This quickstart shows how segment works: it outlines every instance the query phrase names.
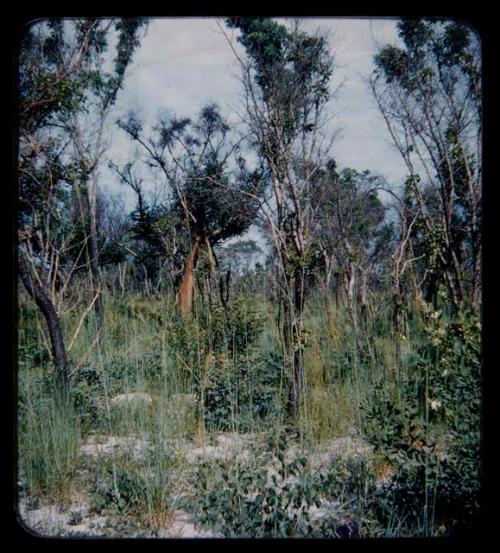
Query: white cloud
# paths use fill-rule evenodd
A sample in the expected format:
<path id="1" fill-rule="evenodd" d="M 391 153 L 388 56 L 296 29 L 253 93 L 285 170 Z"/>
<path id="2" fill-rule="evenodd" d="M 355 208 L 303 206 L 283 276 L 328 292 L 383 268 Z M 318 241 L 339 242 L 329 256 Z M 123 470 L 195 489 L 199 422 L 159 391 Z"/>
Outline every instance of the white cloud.
<path id="1" fill-rule="evenodd" d="M 134 58 L 134 62 L 117 106 L 117 112 L 122 114 L 131 108 L 140 109 L 144 117 L 151 122 L 158 111 L 163 108 L 183 116 L 194 115 L 208 101 L 217 101 L 229 116 L 232 109 L 240 105 L 240 86 L 237 63 L 214 18 L 165 18 L 151 20 L 148 32 Z M 335 56 L 336 67 L 332 87 L 344 81 L 344 86 L 331 104 L 331 109 L 338 115 L 334 124 L 342 126 L 342 136 L 334 145 L 332 154 L 340 166 L 350 166 L 358 170 L 369 169 L 382 174 L 395 184 L 401 181 L 405 173 L 403 164 L 390 145 L 390 137 L 363 80 L 371 70 L 375 48 L 388 42 L 398 42 L 395 21 L 386 19 L 354 19 L 317 18 L 303 20 L 304 30 L 313 31 L 320 27 L 328 31 L 330 44 Z M 117 131 L 110 154 L 113 159 L 126 159 L 134 150 L 122 133 Z M 107 175 L 107 180 L 112 190 L 118 190 L 130 198 L 117 183 L 114 175 Z M 235 124 L 238 118 L 233 113 L 230 117 Z M 235 48 L 242 48 L 235 42 Z"/>
<path id="2" fill-rule="evenodd" d="M 366 81 L 372 70 L 373 64 L 373 57 L 378 48 L 387 43 L 399 43 L 395 20 L 385 19 L 344 19 L 331 22 L 334 38 L 331 42 L 332 49 L 337 51 L 337 80 L 345 82 L 336 100 L 338 115 L 338 121 L 342 128 L 342 139 L 335 144 L 335 156 L 340 166 L 350 166 L 358 170 L 369 169 L 386 177 L 391 184 L 398 185 L 405 178 L 406 170 L 402 160 L 393 147 L 385 124 L 375 105 Z"/>

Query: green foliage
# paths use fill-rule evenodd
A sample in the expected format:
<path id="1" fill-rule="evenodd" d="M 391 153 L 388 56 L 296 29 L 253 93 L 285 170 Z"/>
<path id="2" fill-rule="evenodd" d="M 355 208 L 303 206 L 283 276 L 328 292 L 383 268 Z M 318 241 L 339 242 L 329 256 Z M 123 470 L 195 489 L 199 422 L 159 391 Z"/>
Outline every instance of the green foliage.
<path id="1" fill-rule="evenodd" d="M 461 21 L 432 19 L 403 19 L 396 25 L 404 47 L 386 46 L 375 56 L 375 68 L 372 88 L 399 150 L 412 175 L 406 182 L 405 206 L 412 210 L 404 215 L 406 229 L 411 231 L 412 258 L 417 259 L 416 272 L 428 299 L 433 299 L 440 284 L 445 285 L 457 311 L 463 308 L 472 298 L 472 305 L 477 313 L 480 274 L 481 166 L 481 121 L 480 40 L 473 30 Z M 422 160 L 421 176 L 414 174 L 413 161 L 415 154 Z M 417 218 L 416 224 L 410 229 L 413 216 Z"/>
<path id="2" fill-rule="evenodd" d="M 393 238 L 393 225 L 386 221 L 387 208 L 380 200 L 377 189 L 385 186 L 383 179 L 367 170 L 362 172 L 348 168 L 338 171 L 335 161 L 331 159 L 319 167 L 312 180 L 305 204 L 309 203 L 316 209 L 314 241 L 316 253 L 314 270 L 320 278 L 326 272 L 324 253 L 333 259 L 341 272 L 347 270 L 350 262 L 354 262 L 366 268 L 371 280 L 378 283 L 382 280 L 379 275 L 385 271 L 390 254 L 390 243 Z"/>
<path id="3" fill-rule="evenodd" d="M 151 252 L 162 250 L 161 246 L 168 237 L 168 229 L 160 222 L 166 218 L 178 229 L 186 252 L 190 251 L 194 238 L 203 239 L 200 247 L 205 247 L 205 239 L 213 246 L 220 241 L 243 233 L 254 221 L 259 205 L 259 196 L 263 193 L 264 181 L 262 171 L 249 169 L 241 154 L 236 157 L 236 165 L 230 166 L 229 157 L 231 151 L 238 151 L 239 146 L 229 141 L 230 127 L 221 114 L 218 105 L 212 102 L 201 109 L 196 119 L 161 116 L 149 139 L 143 136 L 143 124 L 134 113 L 130 114 L 127 119 L 118 121 L 119 127 L 127 133 L 131 139 L 147 145 L 148 154 L 151 158 L 149 164 L 160 169 L 171 185 L 175 181 L 173 201 L 167 206 L 160 206 L 156 211 L 144 204 L 139 184 L 132 183 L 129 163 L 122 175 L 138 194 L 138 208 L 134 214 L 136 235 L 149 244 Z M 171 163 L 176 169 L 177 173 L 174 180 L 170 168 Z"/>
<path id="4" fill-rule="evenodd" d="M 351 457 L 337 457 L 332 460 L 326 470 L 320 471 L 313 476 L 313 480 L 317 489 L 321 490 L 324 497 L 330 501 L 336 501 L 340 503 L 352 503 L 354 511 L 360 516 L 370 507 L 370 502 L 375 489 L 373 467 L 371 461 L 363 456 L 356 455 Z"/>
<path id="5" fill-rule="evenodd" d="M 81 513 L 79 512 L 70 512 L 68 522 L 68 524 L 72 526 L 75 525 L 81 524 L 83 521 L 83 517 Z"/>
<path id="6" fill-rule="evenodd" d="M 242 44 L 252 62 L 255 73 L 255 80 L 262 92 L 264 102 L 278 110 L 287 139 L 291 140 L 298 130 L 311 131 L 313 127 L 309 115 L 329 98 L 329 81 L 332 71 L 332 62 L 325 39 L 300 32 L 291 32 L 283 25 L 266 18 L 259 17 L 245 18 L 232 17 L 227 20 L 228 26 L 242 31 L 237 40 Z"/>
<path id="7" fill-rule="evenodd" d="M 283 415 L 279 400 L 278 390 L 280 381 L 280 373 L 273 364 L 264 362 L 254 357 L 253 359 L 236 361 L 229 366 L 217 363 L 205 383 L 202 391 L 203 399 L 203 415 L 205 424 L 210 428 L 214 428 L 222 430 L 235 429 L 242 431 L 248 430 L 264 422 L 269 424 L 272 419 L 276 419 Z"/>
<path id="8" fill-rule="evenodd" d="M 336 519 L 332 517 L 324 519 L 319 526 L 312 518 L 310 510 L 314 505 L 320 506 L 320 498 L 317 487 L 308 478 L 306 468 L 308 464 L 306 457 L 298 457 L 292 460 L 286 460 L 287 441 L 284 435 L 274 436 L 270 435 L 265 448 L 256 448 L 252 450 L 250 464 L 243 461 L 221 461 L 201 463 L 193 479 L 194 494 L 186 502 L 186 507 L 195 512 L 199 523 L 212 525 L 226 537 L 335 537 Z"/>
<path id="9" fill-rule="evenodd" d="M 361 419 L 366 434 L 375 447 L 375 466 L 369 456 L 338 457 L 319 470 L 293 463 L 295 453 L 284 440 L 259 443 L 240 460 L 219 461 L 183 466 L 164 447 L 170 443 L 190 443 L 202 418 L 209 431 L 238 431 L 283 430 L 287 377 L 278 342 L 261 311 L 249 306 L 243 297 L 211 312 L 197 304 L 197 318 L 176 318 L 168 302 L 160 304 L 157 298 L 109 302 L 110 326 L 100 359 L 94 354 L 75 374 L 72 395 L 77 415 L 69 421 L 56 417 L 47 403 L 54 386 L 45 370 L 33 365 L 38 345 L 34 333 L 26 330 L 34 325 L 33 311 L 23 310 L 21 330 L 25 363 L 20 367 L 20 480 L 26 487 L 26 500 L 33 506 L 74 484 L 75 478 L 89 479 L 94 509 L 109 518 L 114 530 L 127 537 L 141 528 L 153 533 L 163 519 L 165 525 L 176 505 L 177 483 L 192 473 L 193 492 L 186 508 L 197 514 L 198 520 L 229 536 L 341 537 L 350 533 L 345 517 L 354 522 L 361 536 L 438 535 L 472 525 L 478 504 L 480 372 L 480 325 L 469 315 L 453 319 L 424 305 L 422 321 L 413 304 L 409 305 L 409 338 L 401 344 L 401 364 L 392 370 L 397 351 L 388 314 L 390 306 L 385 304 L 374 323 L 371 341 L 354 334 L 346 309 L 319 296 L 309 303 L 304 317 L 311 333 L 305 359 L 308 404 L 320 402 L 322 407 L 315 415 L 309 409 L 299 427 L 307 444 L 345 434 L 357 421 L 357 403 L 367 397 Z M 152 394 L 153 408 L 124 409 L 122 414 L 112 406 L 111 435 L 145 435 L 152 447 L 145 446 L 140 457 L 105 454 L 85 465 L 87 476 L 76 473 L 82 462 L 78 455 L 79 434 L 110 432 L 104 389 L 109 396 L 139 390 Z M 390 466 L 394 475 L 381 484 L 377 466 Z M 329 427 L 315 432 L 314 415 Z M 156 309 L 161 313 L 162 324 L 155 318 Z M 339 418 L 346 422 L 339 431 Z"/>
<path id="10" fill-rule="evenodd" d="M 258 424 L 260 419 L 278 416 L 277 395 L 281 376 L 281 372 L 274 357 L 267 358 L 259 354 L 258 349 L 259 342 L 265 323 L 264 314 L 259 310 L 250 307 L 243 297 L 235 296 L 225 307 L 216 304 L 211 311 L 205 310 L 201 313 L 198 322 L 206 355 L 204 364 L 196 369 L 198 375 L 195 386 L 205 423 L 211 428 L 226 429 L 232 428 L 247 429 L 254 424 Z"/>
<path id="11" fill-rule="evenodd" d="M 139 44 L 138 33 L 146 21 L 139 19 L 117 20 L 115 25 L 118 35 L 117 51 L 112 74 L 102 71 L 103 58 L 108 46 L 108 39 L 104 23 L 94 18 L 83 18 L 72 23 L 56 18 L 38 21 L 28 27 L 21 45 L 19 78 L 21 126 L 24 130 L 32 131 L 46 124 L 59 115 L 66 117 L 87 107 L 90 91 L 100 99 L 102 109 L 115 102 L 117 91 L 122 87 L 125 70 L 129 64 L 133 53 Z M 77 49 L 72 42 L 72 34 L 76 39 Z"/>
<path id="12" fill-rule="evenodd" d="M 50 360 L 49 350 L 40 343 L 35 334 L 29 334 L 25 332 L 19 345 L 18 352 L 18 365 L 22 367 L 47 366 Z M 28 321 L 25 323 L 28 327 L 35 323 L 35 315 L 34 310 L 29 310 Z"/>
<path id="13" fill-rule="evenodd" d="M 297 537 L 320 538 L 358 537 L 372 527 L 375 488 L 373 468 L 369 459 L 362 457 L 335 457 L 329 465 L 313 471 L 306 456 L 292 452 L 293 448 L 284 434 L 269 434 L 265 442 L 250 450 L 248 458 L 225 461 L 203 462 L 192 479 L 193 493 L 184 500 L 185 507 L 194 512 L 199 523 L 212 525 L 215 530 L 228 537 Z"/>
<path id="14" fill-rule="evenodd" d="M 139 505 L 144 499 L 143 491 L 144 489 L 144 482 L 139 478 L 137 473 L 133 473 L 129 470 L 121 465 L 114 466 L 107 462 L 96 474 L 92 487 L 91 496 L 91 507 L 93 512 L 101 513 L 105 510 L 115 509 L 122 512 L 131 511 L 136 511 Z"/>
<path id="15" fill-rule="evenodd" d="M 198 369 L 199 378 L 196 383 L 195 389 L 203 409 L 203 416 L 206 424 L 212 428 L 227 429 L 235 427 L 241 430 L 247 429 L 264 418 L 278 416 L 279 410 L 277 399 L 281 376 L 279 365 L 273 357 L 266 358 L 259 354 L 258 345 L 265 323 L 264 314 L 259 310 L 250 307 L 242 297 L 235 297 L 224 307 L 217 305 L 209 312 L 205 310 L 198 321 L 202 329 L 207 353 L 205 366 Z"/>
<path id="16" fill-rule="evenodd" d="M 432 88 L 432 79 L 440 78 L 449 91 L 456 85 L 461 77 L 465 77 L 467 84 L 472 88 L 478 84 L 478 74 L 473 52 L 475 37 L 473 32 L 465 23 L 458 21 L 451 21 L 402 19 L 398 24 L 398 33 L 403 41 L 405 48 L 401 49 L 393 46 L 385 46 L 375 58 L 376 67 L 381 71 L 388 82 L 398 81 L 407 91 L 414 91 L 416 87 L 415 79 L 422 79 L 424 83 Z"/>
<path id="17" fill-rule="evenodd" d="M 72 386 L 71 395 L 74 408 L 82 426 L 82 431 L 86 433 L 91 429 L 104 431 L 108 429 L 109 422 L 107 412 L 105 390 L 109 399 L 116 395 L 139 390 L 144 387 L 144 383 L 148 382 L 152 385 L 160 381 L 161 369 L 160 353 L 156 351 L 142 357 L 139 367 L 137 360 L 132 358 L 127 361 L 119 358 L 112 359 L 100 366 L 96 364 L 84 365 L 75 375 Z M 117 423 L 113 426 L 118 429 L 121 425 L 120 421 L 129 418 L 131 424 L 139 413 L 134 408 L 129 412 L 115 408 L 112 419 Z"/>
<path id="18" fill-rule="evenodd" d="M 385 288 L 394 229 L 376 192 L 385 183 L 369 171 L 337 170 L 335 161 L 320 159 L 310 168 L 294 147 L 314 143 L 317 121 L 328 98 L 332 61 L 326 39 L 287 28 L 269 18 L 229 18 L 228 25 L 240 30 L 238 39 L 250 59 L 246 92 L 255 96 L 250 124 L 264 134 L 257 163 L 267 162 L 268 169 L 249 170 L 237 142 L 228 140 L 232 129 L 215 104 L 206 105 L 195 118 L 159 117 L 148 140 L 143 137 L 143 124 L 134 113 L 120 125 L 133 140 L 148 144 L 148 162 L 162 173 L 175 195 L 162 204 L 149 205 L 129 162 L 121 175 L 137 194 L 137 208 L 119 230 L 128 247 L 117 246 L 99 231 L 100 266 L 108 265 L 109 284 L 117 279 L 112 264 L 130 262 L 128 244 L 144 281 L 163 282 L 154 295 L 145 290 L 133 298 L 123 285 L 120 300 L 104 289 L 105 334 L 95 343 L 95 319 L 80 306 L 90 304 L 85 256 L 88 223 L 77 219 L 77 188 L 85 198 L 90 174 L 67 148 L 71 130 L 63 125 L 88 113 L 98 116 L 114 103 L 139 38 L 142 21 L 87 18 L 75 21 L 45 20 L 28 28 L 20 52 L 19 91 L 20 95 L 19 202 L 20 244 L 30 253 L 51 294 L 62 294 L 57 306 L 64 336 L 70 340 L 71 406 L 66 412 L 58 406 L 43 322 L 21 296 L 19 331 L 18 433 L 19 489 L 28 511 L 70 497 L 74 490 L 90 493 L 93 512 L 115 517 L 115 530 L 127 536 L 141 528 L 156 531 L 179 505 L 196 514 L 197 520 L 230 537 L 341 537 L 347 514 L 365 535 L 437 535 L 475 527 L 480 503 L 481 328 L 477 318 L 459 311 L 450 319 L 445 288 L 453 253 L 464 275 L 464 300 L 469 292 L 467 271 L 479 250 L 480 206 L 475 213 L 470 207 L 481 195 L 470 188 L 480 181 L 480 159 L 470 145 L 472 133 L 480 130 L 480 68 L 477 37 L 465 24 L 454 21 L 404 20 L 397 25 L 403 47 L 386 46 L 377 54 L 374 87 L 381 86 L 387 115 L 401 117 L 408 156 L 431 157 L 435 165 L 404 182 L 402 227 L 412 228 L 395 302 L 406 318 L 405 337 L 395 336 L 389 315 L 393 298 Z M 220 256 L 219 269 L 229 261 L 249 273 L 250 257 L 262 253 L 251 239 L 223 246 L 219 243 L 245 232 L 254 221 L 271 170 L 284 187 L 283 207 L 294 202 L 292 180 L 305 184 L 298 199 L 307 232 L 297 237 L 295 208 L 284 209 L 282 230 L 287 246 L 286 282 L 303 278 L 306 303 L 299 322 L 291 317 L 290 328 L 298 331 L 289 349 L 279 330 L 272 263 L 260 269 L 251 286 L 241 277 L 231 298 L 216 299 L 212 279 L 195 300 L 191 317 L 180 317 L 173 298 L 194 239 L 200 242 L 200 259 L 208 258 L 207 241 Z M 361 308 L 313 291 L 314 280 L 331 267 L 341 277 L 346 262 L 369 272 L 368 292 Z M 212 433 L 228 431 L 252 432 L 254 448 L 228 460 L 192 462 L 189 447 L 198 447 L 205 427 Z M 319 470 L 300 448 L 362 430 L 375 448 L 375 456 L 337 457 Z M 293 353 L 300 353 L 305 368 L 303 405 L 293 422 L 285 414 Z M 136 440 L 125 454 L 103 448 L 97 457 L 84 457 L 80 438 L 91 433 L 115 443 L 117 434 Z M 408 297 L 414 278 L 435 306 L 422 305 L 423 318 Z M 146 391 L 153 402 L 112 405 L 114 395 Z M 420 151 L 418 140 L 438 137 L 438 147 Z M 116 34 L 115 59 L 109 57 L 113 24 Z M 83 515 L 70 511 L 69 525 L 79 525 Z M 65 303 L 62 290 L 84 303 Z M 286 442 L 295 430 L 300 434 L 300 444 Z M 430 128 L 424 124 L 435 108 L 437 117 Z M 194 270 L 197 282 L 209 263 Z M 258 432 L 271 430 L 265 444 Z M 447 199 L 451 218 L 441 209 Z M 66 287 L 67 268 L 74 279 Z"/>
<path id="19" fill-rule="evenodd" d="M 244 274 L 249 272 L 252 261 L 255 261 L 255 258 L 263 253 L 261 249 L 255 240 L 238 240 L 238 241 L 223 246 L 219 249 L 217 251 L 220 266 L 237 274 Z"/>
<path id="20" fill-rule="evenodd" d="M 181 254 L 187 251 L 186 237 L 182 233 L 181 223 L 177 215 L 163 206 L 151 206 L 143 200 L 142 193 L 139 193 L 137 208 L 131 212 L 129 216 L 131 223 L 130 233 L 135 253 L 134 264 L 139 268 L 146 268 L 147 276 L 154 281 L 158 277 L 159 265 L 159 259 L 171 257 L 171 252 L 167 251 L 165 237 L 171 234 L 180 238 Z"/>
<path id="21" fill-rule="evenodd" d="M 84 434 L 88 433 L 91 429 L 102 430 L 106 429 L 106 414 L 103 399 L 103 388 L 100 373 L 90 366 L 84 366 L 77 374 L 70 392 L 73 406 L 78 417 Z"/>
<path id="22" fill-rule="evenodd" d="M 202 109 L 196 122 L 190 126 L 186 125 L 179 130 L 176 126 L 176 120 L 171 121 L 169 126 L 162 129 L 163 133 L 168 135 L 170 141 L 174 137 L 188 142 L 192 159 L 196 159 L 201 155 L 201 162 L 188 167 L 182 187 L 182 199 L 177 197 L 176 208 L 181 219 L 185 217 L 185 204 L 194 219 L 190 223 L 194 228 L 195 234 L 209 238 L 212 244 L 244 232 L 254 220 L 258 207 L 258 197 L 262 191 L 261 173 L 247 170 L 241 157 L 237 179 L 232 175 L 226 159 L 221 155 L 220 147 L 215 151 L 211 145 L 213 140 L 223 143 L 230 128 L 223 118 L 216 104 L 209 104 Z M 190 131 L 194 136 L 186 134 Z"/>
<path id="23" fill-rule="evenodd" d="M 234 296 L 226 306 L 216 304 L 210 311 L 206 310 L 201 312 L 198 320 L 201 328 L 206 331 L 208 348 L 215 353 L 228 353 L 235 356 L 242 355 L 247 351 L 254 347 L 264 327 L 264 316 L 261 310 L 251 306 L 243 296 Z"/>
<path id="24" fill-rule="evenodd" d="M 480 465 L 479 454 L 480 432 L 480 370 L 481 366 L 480 325 L 476 318 L 462 315 L 448 323 L 441 321 L 438 312 L 427 311 L 425 330 L 427 340 L 421 344 L 417 361 L 396 388 L 380 381 L 365 407 L 365 428 L 367 436 L 387 463 L 394 467 L 396 474 L 381 494 L 391 505 L 391 513 L 398 512 L 408 528 L 417 528 L 426 534 L 439 525 L 444 525 L 448 531 L 473 527 L 477 522 L 479 503 Z"/>

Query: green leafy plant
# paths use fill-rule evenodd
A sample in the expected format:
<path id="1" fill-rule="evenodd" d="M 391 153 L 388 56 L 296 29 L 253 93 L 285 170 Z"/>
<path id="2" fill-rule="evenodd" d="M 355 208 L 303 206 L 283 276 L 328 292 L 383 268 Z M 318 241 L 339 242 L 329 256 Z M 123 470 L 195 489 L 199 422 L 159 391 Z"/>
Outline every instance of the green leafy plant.
<path id="1" fill-rule="evenodd" d="M 278 394 L 280 377 L 280 373 L 269 360 L 261 360 L 254 354 L 251 358 L 237 358 L 232 362 L 223 357 L 218 357 L 219 361 L 214 367 L 200 392 L 203 396 L 203 416 L 205 424 L 209 427 L 224 430 L 235 428 L 241 431 L 247 430 L 265 420 L 268 422 L 279 417 L 281 412 Z"/>
<path id="2" fill-rule="evenodd" d="M 389 510 L 397 513 L 405 522 L 406 531 L 428 535 L 438 527 L 447 532 L 472 528 L 477 521 L 479 506 L 480 462 L 479 454 L 480 436 L 480 378 L 481 358 L 479 321 L 473 316 L 460 315 L 450 322 L 440 321 L 440 313 L 427 309 L 424 329 L 428 340 L 420 346 L 419 358 L 399 385 L 391 388 L 380 381 L 365 407 L 365 428 L 367 436 L 374 445 L 378 454 L 394 469 L 394 475 L 379 493 L 383 507 L 379 514 L 384 518 Z"/>
<path id="3" fill-rule="evenodd" d="M 336 537 L 338 518 L 333 514 L 326 515 L 319 520 L 314 520 L 312 508 L 321 506 L 321 500 L 324 490 L 325 480 L 311 478 L 307 459 L 301 455 L 289 460 L 287 453 L 288 441 L 283 433 L 277 436 L 270 435 L 264 448 L 253 448 L 250 454 L 250 461 L 219 460 L 214 462 L 202 462 L 198 467 L 192 482 L 194 493 L 185 501 L 186 507 L 194 512 L 199 522 L 213 526 L 225 536 L 230 537 Z"/>
<path id="4" fill-rule="evenodd" d="M 52 398 L 39 395 L 35 404 L 31 396 L 19 420 L 19 426 L 21 430 L 19 444 L 19 459 L 20 479 L 28 484 L 29 495 L 44 493 L 49 496 L 63 496 L 68 492 L 70 479 L 74 474 L 77 467 L 79 455 L 80 434 L 75 415 L 70 411 L 62 411 Z"/>

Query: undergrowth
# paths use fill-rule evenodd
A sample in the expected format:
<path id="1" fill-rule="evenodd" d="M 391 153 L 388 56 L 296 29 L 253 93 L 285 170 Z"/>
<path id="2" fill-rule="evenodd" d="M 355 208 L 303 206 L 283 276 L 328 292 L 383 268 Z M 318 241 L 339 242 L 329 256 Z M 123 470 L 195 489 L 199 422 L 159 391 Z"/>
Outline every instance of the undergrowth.
<path id="1" fill-rule="evenodd" d="M 92 511 L 127 520 L 133 531 L 147 530 L 151 536 L 170 525 L 175 509 L 187 509 L 198 523 L 226 536 L 325 537 L 444 535 L 474 527 L 479 507 L 480 380 L 481 368 L 480 322 L 469 314 L 453 317 L 424 305 L 409 306 L 405 336 L 396 336 L 391 328 L 391 302 L 382 298 L 375 314 L 354 321 L 340 301 L 311 298 L 304 317 L 309 340 L 305 352 L 306 377 L 303 402 L 297 419 L 289 418 L 286 402 L 290 376 L 287 372 L 279 329 L 271 303 L 255 304 L 242 293 L 225 305 L 210 310 L 198 301 L 193 317 L 178 317 L 173 300 L 167 297 L 105 298 L 105 338 L 94 347 L 95 327 L 91 314 L 80 330 L 70 355 L 71 407 L 63 412 L 55 402 L 50 354 L 40 321 L 32 307 L 20 305 L 18 376 L 18 476 L 22 499 L 34 510 L 42 501 L 69 501 L 75 482 L 91 497 Z M 203 445 L 222 432 L 249 433 L 270 438 L 237 459 L 202 460 L 192 465 L 186 460 L 185 448 Z M 374 457 L 339 458 L 320 470 L 313 469 L 308 456 L 318 447 L 344 435 L 367 439 L 374 447 Z M 79 450 L 84 441 L 108 436 L 142 438 L 148 446 L 141 458 L 123 454 L 102 455 L 91 461 Z M 65 334 L 73 337 L 81 316 L 73 311 L 62 318 Z M 140 393 L 144 401 L 116 406 L 114 397 Z M 290 445 L 303 453 L 290 459 Z"/>

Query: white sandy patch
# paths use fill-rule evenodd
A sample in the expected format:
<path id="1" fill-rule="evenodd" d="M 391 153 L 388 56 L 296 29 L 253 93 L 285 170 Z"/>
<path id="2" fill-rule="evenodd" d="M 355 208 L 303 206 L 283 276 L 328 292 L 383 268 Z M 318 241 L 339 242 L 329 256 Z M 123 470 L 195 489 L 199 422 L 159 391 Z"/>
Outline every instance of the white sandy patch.
<path id="1" fill-rule="evenodd" d="M 95 457 L 117 453 L 129 452 L 138 457 L 142 456 L 149 450 L 150 446 L 149 442 L 144 438 L 132 436 L 125 437 L 121 436 L 106 436 L 104 437 L 92 436 L 81 446 L 80 451 L 86 455 Z"/>

